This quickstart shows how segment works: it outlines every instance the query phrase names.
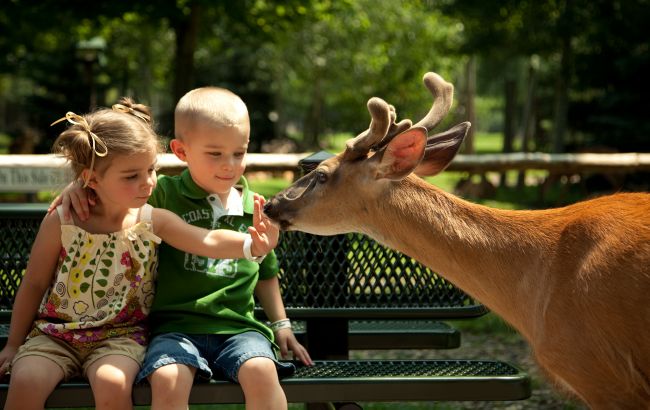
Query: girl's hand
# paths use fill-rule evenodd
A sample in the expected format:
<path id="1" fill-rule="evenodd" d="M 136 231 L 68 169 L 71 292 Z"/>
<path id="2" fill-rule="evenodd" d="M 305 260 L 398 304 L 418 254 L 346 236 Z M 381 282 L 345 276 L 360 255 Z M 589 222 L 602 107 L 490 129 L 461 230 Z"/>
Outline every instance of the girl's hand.
<path id="1" fill-rule="evenodd" d="M 263 197 L 255 193 L 254 200 L 253 226 L 248 229 L 252 239 L 251 253 L 255 256 L 261 256 L 265 255 L 275 248 L 277 245 L 279 237 L 279 229 L 263 212 L 263 208 L 265 201 Z"/>
<path id="2" fill-rule="evenodd" d="M 291 328 L 284 328 L 278 330 L 274 333 L 275 335 L 276 342 L 280 348 L 280 353 L 282 358 L 289 359 L 289 351 L 293 352 L 293 359 L 299 360 L 306 365 L 312 365 L 314 364 L 310 356 L 305 347 L 298 342 Z"/>
<path id="3" fill-rule="evenodd" d="M 84 188 L 81 180 L 76 180 L 65 187 L 61 194 L 56 197 L 49 206 L 48 213 L 52 212 L 57 206 L 62 205 L 65 219 L 70 219 L 70 210 L 73 209 L 80 220 L 84 221 L 88 219 L 90 215 L 89 206 L 93 206 L 96 204 L 95 200 L 96 198 L 93 190 Z"/>
<path id="4" fill-rule="evenodd" d="M 18 348 L 10 346 L 5 346 L 0 352 L 0 377 L 10 371 L 11 364 L 15 355 L 16 355 Z"/>

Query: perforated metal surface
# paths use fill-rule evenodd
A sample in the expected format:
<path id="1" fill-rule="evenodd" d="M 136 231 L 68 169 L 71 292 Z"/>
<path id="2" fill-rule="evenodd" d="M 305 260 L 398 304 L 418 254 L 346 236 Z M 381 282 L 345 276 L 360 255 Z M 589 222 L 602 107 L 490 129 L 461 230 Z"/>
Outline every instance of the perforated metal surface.
<path id="1" fill-rule="evenodd" d="M 317 361 L 313 367 L 300 367 L 294 376 L 280 380 L 289 402 L 374 401 L 406 402 L 411 401 L 473 400 L 521 400 L 530 396 L 530 379 L 515 368 L 503 363 L 475 361 Z M 188 401 L 192 404 L 242 403 L 244 399 L 240 385 L 222 380 L 212 380 L 206 383 L 195 383 Z M 95 407 L 90 387 L 86 381 L 77 380 L 59 384 L 48 400 L 47 407 Z M 133 398 L 136 405 L 149 405 L 151 401 L 151 388 L 146 382 L 134 386 Z M 6 398 L 8 384 L 0 384 L 0 405 Z"/>
<path id="2" fill-rule="evenodd" d="M 366 236 L 355 234 L 321 237 L 299 232 L 284 232 L 276 250 L 281 268 L 281 289 L 287 309 L 304 307 L 334 309 L 393 309 L 398 305 L 400 309 L 421 310 L 443 309 L 461 311 L 480 311 L 483 307 L 443 278 L 409 257 L 380 245 Z"/>
<path id="3" fill-rule="evenodd" d="M 348 360 L 350 361 L 320 361 L 314 366 L 303 366 L 298 368 L 296 374 L 292 377 L 301 378 L 354 378 L 417 377 L 483 377 L 516 375 L 521 372 L 507 363 L 490 361 L 448 360 L 437 360 L 399 361 L 395 360 L 359 361 Z"/>
<path id="4" fill-rule="evenodd" d="M 11 310 L 16 291 L 27 263 L 33 241 L 35 237 L 45 212 L 42 207 L 31 207 L 27 209 L 13 208 L 9 210 L 0 207 L 0 310 Z"/>
<path id="5" fill-rule="evenodd" d="M 384 309 L 394 311 L 397 306 L 402 310 L 424 311 L 428 317 L 454 317 L 484 313 L 483 307 L 444 279 L 412 259 L 380 245 L 363 235 L 355 234 L 321 237 L 299 232 L 283 232 L 276 252 L 280 263 L 281 290 L 286 308 L 293 317 L 305 317 L 304 310 L 324 309 L 323 315 L 331 315 L 333 310 L 344 311 L 338 316 L 368 318 Z M 45 211 L 44 205 L 34 206 L 6 206 L 0 207 L 0 309 L 10 309 L 30 252 L 31 246 Z M 433 314 L 437 309 L 443 311 L 439 315 Z M 385 312 L 380 312 L 379 316 L 388 317 Z"/>

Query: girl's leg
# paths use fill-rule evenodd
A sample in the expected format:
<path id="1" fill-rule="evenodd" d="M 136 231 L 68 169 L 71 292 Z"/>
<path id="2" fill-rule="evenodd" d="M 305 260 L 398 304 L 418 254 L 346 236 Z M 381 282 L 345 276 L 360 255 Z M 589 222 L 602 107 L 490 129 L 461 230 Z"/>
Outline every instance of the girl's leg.
<path id="1" fill-rule="evenodd" d="M 52 360 L 42 356 L 31 355 L 19 358 L 12 366 L 10 383 L 4 410 L 21 409 L 43 409 L 47 399 L 59 382 L 63 379 L 64 375 L 62 368 Z"/>
<path id="2" fill-rule="evenodd" d="M 87 367 L 86 374 L 92 388 L 95 401 L 96 409 L 100 410 L 107 409 L 130 409 L 133 407 L 132 400 L 132 387 L 136 376 L 139 370 L 139 363 L 131 357 L 117 354 L 102 356 Z"/>
<path id="3" fill-rule="evenodd" d="M 187 365 L 174 363 L 162 366 L 156 369 L 149 377 L 149 381 L 151 386 L 152 395 L 151 410 L 178 410 L 187 409 L 190 394 L 197 369 Z"/>
<path id="4" fill-rule="evenodd" d="M 254 357 L 247 360 L 240 366 L 238 374 L 238 380 L 242 388 L 245 397 L 246 409 L 253 410 L 265 409 L 274 410 L 287 409 L 287 402 L 285 394 L 280 384 L 275 364 L 272 360 L 266 357 Z"/>

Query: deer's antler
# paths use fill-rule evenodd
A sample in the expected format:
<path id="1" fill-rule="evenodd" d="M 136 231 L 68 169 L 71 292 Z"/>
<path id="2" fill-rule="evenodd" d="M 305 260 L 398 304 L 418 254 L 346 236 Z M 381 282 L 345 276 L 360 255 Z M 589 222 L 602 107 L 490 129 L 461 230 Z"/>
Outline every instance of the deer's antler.
<path id="1" fill-rule="evenodd" d="M 414 127 L 421 126 L 427 129 L 428 132 L 435 128 L 447 114 L 451 107 L 453 100 L 453 92 L 454 88 L 452 84 L 446 81 L 436 73 L 430 72 L 424 75 L 423 80 L 424 84 L 434 97 L 434 101 L 430 110 L 424 118 L 414 125 Z"/>
<path id="2" fill-rule="evenodd" d="M 406 119 L 396 123 L 396 113 L 395 108 L 379 98 L 373 96 L 367 104 L 372 117 L 370 128 L 346 143 L 345 159 L 355 159 L 367 155 L 370 149 L 379 150 L 388 144 L 395 136 L 412 127 L 425 127 L 428 133 L 437 126 L 450 110 L 453 100 L 453 85 L 434 72 L 424 74 L 423 82 L 434 98 L 433 104 L 427 115 L 413 126 L 411 120 Z"/>
<path id="3" fill-rule="evenodd" d="M 369 128 L 354 138 L 346 141 L 346 149 L 343 155 L 346 160 L 353 160 L 367 155 L 373 145 L 380 142 L 387 133 L 391 124 L 391 118 L 395 118 L 395 112 L 393 107 L 391 113 L 391 106 L 379 97 L 373 97 L 368 101 L 367 106 L 371 116 L 371 122 Z"/>

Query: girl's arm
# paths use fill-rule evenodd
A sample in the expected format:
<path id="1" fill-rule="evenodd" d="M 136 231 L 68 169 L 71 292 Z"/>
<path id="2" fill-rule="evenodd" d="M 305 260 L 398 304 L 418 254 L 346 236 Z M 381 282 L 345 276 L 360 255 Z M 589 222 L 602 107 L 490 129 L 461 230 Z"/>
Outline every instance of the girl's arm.
<path id="1" fill-rule="evenodd" d="M 58 213 L 50 213 L 44 219 L 34 242 L 26 269 L 14 301 L 8 339 L 4 348 L 0 353 L 0 375 L 6 371 L 16 353 L 18 348 L 25 340 L 31 328 L 39 306 L 46 291 L 51 285 L 61 248 L 61 228 Z"/>
<path id="2" fill-rule="evenodd" d="M 271 323 L 287 318 L 283 302 L 281 296 L 278 277 L 277 276 L 267 279 L 258 281 L 255 289 L 255 293 L 267 317 Z M 291 327 L 285 327 L 274 331 L 276 342 L 280 348 L 280 353 L 283 358 L 288 358 L 288 351 L 292 351 L 294 357 L 307 365 L 312 365 L 313 362 L 308 352 L 296 339 Z"/>
<path id="3" fill-rule="evenodd" d="M 183 251 L 216 259 L 235 259 L 245 257 L 243 250 L 244 241 L 249 235 L 234 231 L 222 229 L 216 230 L 209 230 L 193 226 L 186 223 L 177 215 L 170 211 L 159 208 L 153 208 L 152 217 L 154 231 L 163 241 L 176 248 Z M 279 234 L 278 228 L 269 221 L 262 213 L 263 200 L 257 197 L 255 198 L 254 227 L 248 227 L 252 241 L 251 252 L 253 256 L 264 256 L 277 245 Z"/>

